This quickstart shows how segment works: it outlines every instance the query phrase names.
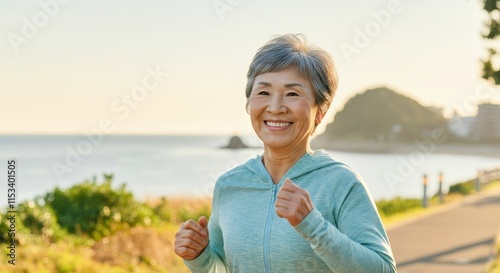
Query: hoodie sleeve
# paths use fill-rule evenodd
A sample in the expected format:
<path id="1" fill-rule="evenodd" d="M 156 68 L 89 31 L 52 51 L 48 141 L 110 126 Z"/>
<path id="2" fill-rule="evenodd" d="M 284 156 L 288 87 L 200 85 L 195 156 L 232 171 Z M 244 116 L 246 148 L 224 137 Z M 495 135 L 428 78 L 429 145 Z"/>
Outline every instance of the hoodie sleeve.
<path id="1" fill-rule="evenodd" d="M 354 175 L 343 178 L 354 179 L 355 183 L 343 183 L 351 186 L 343 197 L 336 201 L 337 208 L 334 213 L 337 222 L 337 227 L 325 219 L 319 210 L 315 207 L 308 215 L 295 229 L 302 237 L 308 241 L 315 252 L 328 266 L 333 272 L 340 273 L 368 272 L 379 273 L 391 273 L 396 272 L 396 267 L 388 239 L 375 206 L 363 183 Z"/>
<path id="2" fill-rule="evenodd" d="M 196 258 L 192 260 L 184 260 L 184 262 L 193 273 L 225 273 L 229 272 L 225 262 L 225 256 L 223 246 L 223 238 L 221 229 L 219 225 L 219 214 L 220 192 L 220 187 L 217 182 L 214 192 L 212 203 L 212 213 L 208 225 L 210 242 L 204 251 Z"/>

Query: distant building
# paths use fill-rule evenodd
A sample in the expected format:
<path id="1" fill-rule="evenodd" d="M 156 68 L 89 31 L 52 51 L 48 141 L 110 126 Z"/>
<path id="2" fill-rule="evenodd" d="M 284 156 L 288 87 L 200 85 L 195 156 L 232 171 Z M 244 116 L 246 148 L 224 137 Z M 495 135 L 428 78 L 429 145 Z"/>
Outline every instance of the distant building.
<path id="1" fill-rule="evenodd" d="M 478 111 L 475 120 L 472 135 L 473 139 L 479 141 L 491 141 L 500 140 L 500 105 L 486 103 L 478 105 Z"/>
<path id="2" fill-rule="evenodd" d="M 472 136 L 472 134 L 474 127 L 476 117 L 472 116 L 461 117 L 455 112 L 453 117 L 448 121 L 448 128 L 450 132 L 454 135 L 459 138 L 466 139 L 470 139 Z"/>

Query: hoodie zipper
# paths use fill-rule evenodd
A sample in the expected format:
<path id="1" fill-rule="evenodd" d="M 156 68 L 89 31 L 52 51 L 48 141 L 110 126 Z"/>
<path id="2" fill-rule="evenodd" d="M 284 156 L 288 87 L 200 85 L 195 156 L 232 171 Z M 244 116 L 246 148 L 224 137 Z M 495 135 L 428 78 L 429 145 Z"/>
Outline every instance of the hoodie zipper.
<path id="1" fill-rule="evenodd" d="M 264 261 L 266 273 L 271 273 L 270 266 L 270 255 L 269 251 L 270 247 L 269 245 L 271 229 L 271 223 L 275 212 L 274 208 L 275 206 L 274 205 L 276 198 L 277 189 L 277 185 L 273 183 L 272 188 L 272 197 L 270 202 L 269 209 L 266 221 L 265 229 L 264 234 Z"/>

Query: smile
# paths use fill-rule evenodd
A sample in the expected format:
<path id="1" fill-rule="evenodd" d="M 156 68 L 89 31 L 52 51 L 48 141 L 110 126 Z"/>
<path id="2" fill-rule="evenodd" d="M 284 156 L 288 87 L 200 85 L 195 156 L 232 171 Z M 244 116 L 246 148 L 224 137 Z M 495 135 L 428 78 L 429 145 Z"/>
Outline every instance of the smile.
<path id="1" fill-rule="evenodd" d="M 289 126 L 293 123 L 291 122 L 279 122 L 269 121 L 265 121 L 265 124 L 270 127 L 284 128 Z"/>

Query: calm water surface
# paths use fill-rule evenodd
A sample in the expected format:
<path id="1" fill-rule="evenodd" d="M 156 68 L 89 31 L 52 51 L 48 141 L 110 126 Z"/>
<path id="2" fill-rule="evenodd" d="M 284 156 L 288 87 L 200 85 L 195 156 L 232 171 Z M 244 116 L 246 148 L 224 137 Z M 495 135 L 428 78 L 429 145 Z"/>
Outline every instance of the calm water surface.
<path id="1" fill-rule="evenodd" d="M 228 142 L 228 136 L 106 136 L 95 146 L 84 136 L 0 136 L 0 168 L 5 170 L 0 178 L 0 207 L 4 207 L 7 202 L 7 179 L 6 170 L 8 158 L 17 158 L 19 163 L 18 201 L 26 200 L 45 193 L 57 186 L 65 188 L 95 176 L 101 179 L 103 173 L 114 173 L 114 186 L 123 183 L 140 199 L 159 196 L 175 196 L 210 195 L 217 177 L 228 170 L 263 152 L 261 148 L 234 150 L 219 149 Z M 500 165 L 500 158 L 440 154 L 416 155 L 412 158 L 408 155 L 400 154 L 369 154 L 328 151 L 338 160 L 350 165 L 354 170 L 361 174 L 375 199 L 392 198 L 397 196 L 410 197 L 420 197 L 422 193 L 422 177 L 425 172 L 429 178 L 429 193 L 437 192 L 437 178 L 440 171 L 444 173 L 446 190 L 449 185 L 474 177 L 478 168 L 487 168 Z M 244 139 L 255 147 L 260 145 L 254 137 Z M 80 150 L 79 156 L 74 152 Z"/>

